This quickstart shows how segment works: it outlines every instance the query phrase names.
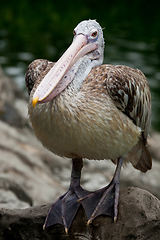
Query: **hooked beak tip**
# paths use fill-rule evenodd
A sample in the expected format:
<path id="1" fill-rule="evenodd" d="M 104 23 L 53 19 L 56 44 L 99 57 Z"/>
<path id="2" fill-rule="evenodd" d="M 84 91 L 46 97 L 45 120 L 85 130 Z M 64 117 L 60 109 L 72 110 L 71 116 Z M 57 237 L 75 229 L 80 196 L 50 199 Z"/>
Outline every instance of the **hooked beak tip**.
<path id="1" fill-rule="evenodd" d="M 36 98 L 33 98 L 32 102 L 32 106 L 35 107 L 38 102 L 39 98 L 38 97 L 34 97 Z"/>

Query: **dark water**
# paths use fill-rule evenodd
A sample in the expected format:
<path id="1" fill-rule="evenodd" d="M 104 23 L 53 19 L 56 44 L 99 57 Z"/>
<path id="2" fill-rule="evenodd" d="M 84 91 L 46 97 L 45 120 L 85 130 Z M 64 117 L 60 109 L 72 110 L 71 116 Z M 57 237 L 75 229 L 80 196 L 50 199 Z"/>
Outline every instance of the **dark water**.
<path id="1" fill-rule="evenodd" d="M 6 73 L 14 78 L 20 88 L 25 89 L 24 82 L 24 75 L 27 67 L 30 62 L 37 58 L 45 58 L 55 62 L 71 43 L 73 35 L 73 28 L 81 21 L 85 19 L 96 19 L 104 29 L 104 34 L 106 45 L 104 63 L 121 64 L 136 68 L 142 70 L 148 79 L 152 95 L 152 127 L 160 131 L 160 76 L 160 26 L 159 1 L 148 1 L 136 0 L 132 2 L 127 0 L 115 1 L 81 1 L 75 0 L 75 2 L 46 0 L 46 1 L 15 0 L 13 1 L 0 1 L 0 64 Z"/>

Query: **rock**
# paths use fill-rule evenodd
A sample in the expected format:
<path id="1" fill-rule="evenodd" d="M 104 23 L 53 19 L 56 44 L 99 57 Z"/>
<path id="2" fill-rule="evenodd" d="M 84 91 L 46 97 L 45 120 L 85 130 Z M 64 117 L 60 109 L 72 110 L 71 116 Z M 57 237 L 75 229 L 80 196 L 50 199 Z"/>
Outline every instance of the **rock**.
<path id="1" fill-rule="evenodd" d="M 32 204 L 32 199 L 24 190 L 21 186 L 11 179 L 8 178 L 10 177 L 1 176 L 0 179 L 0 207 L 3 208 L 3 207 L 8 208 L 23 208 L 30 207 Z"/>
<path id="2" fill-rule="evenodd" d="M 22 111 L 18 112 L 21 107 L 24 107 L 24 100 L 25 102 L 25 107 L 23 110 L 23 112 L 28 112 L 27 111 L 27 101 L 28 97 L 23 93 L 13 81 L 13 80 L 5 75 L 4 74 L 1 68 L 0 69 L 0 119 L 10 124 L 11 125 L 18 127 L 23 127 L 24 125 L 29 123 L 28 119 L 27 118 L 27 114 L 24 118 L 24 115 L 21 114 Z M 21 102 L 21 104 L 19 104 L 20 108 L 17 107 L 17 102 Z"/>
<path id="3" fill-rule="evenodd" d="M 56 160 L 60 165 L 60 159 L 58 157 L 50 156 L 50 152 L 42 150 L 42 148 L 38 143 L 34 144 L 35 138 L 32 132 L 27 129 L 17 129 L 1 121 L 0 122 L 0 127 L 1 131 L 0 140 L 0 166 L 1 164 L 0 173 L 0 187 L 3 189 L 12 190 L 15 195 L 20 199 L 25 201 L 32 205 L 40 204 L 50 202 L 60 195 L 65 190 L 58 182 L 57 177 L 53 175 L 52 168 L 45 163 L 53 161 L 54 163 L 51 165 L 56 167 Z M 23 199 L 22 196 L 22 191 L 23 193 Z"/>
<path id="4" fill-rule="evenodd" d="M 10 209 L 15 208 L 25 208 L 30 207 L 30 204 L 25 201 L 20 200 L 16 195 L 17 194 L 12 193 L 14 192 L 9 190 L 0 189 L 0 204 L 1 208 L 6 208 Z"/>
<path id="5" fill-rule="evenodd" d="M 0 240 L 6 240 L 10 239 L 19 240 L 33 240 L 37 239 L 42 240 L 46 239 L 59 240 L 99 240 L 120 240 L 125 239 L 154 240 L 159 239 L 160 233 L 160 201 L 147 191 L 137 188 L 126 188 L 120 191 L 119 211 L 118 219 L 115 224 L 110 217 L 104 216 L 100 216 L 96 218 L 90 226 L 87 226 L 87 220 L 84 212 L 82 208 L 80 208 L 69 231 L 68 235 L 64 232 L 64 228 L 60 225 L 51 226 L 44 231 L 43 229 L 43 225 L 46 214 L 51 204 L 28 208 L 23 210 L 17 209 L 12 210 L 0 209 L 0 214 L 1 218 L 0 225 Z"/>

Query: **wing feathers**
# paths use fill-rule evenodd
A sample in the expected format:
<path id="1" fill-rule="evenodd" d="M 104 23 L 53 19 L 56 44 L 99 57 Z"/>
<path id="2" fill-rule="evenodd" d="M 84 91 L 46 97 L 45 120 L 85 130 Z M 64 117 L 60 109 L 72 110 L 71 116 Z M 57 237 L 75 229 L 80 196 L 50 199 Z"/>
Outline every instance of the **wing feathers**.
<path id="1" fill-rule="evenodd" d="M 125 114 L 133 121 L 135 125 L 139 126 L 143 131 L 144 139 L 147 139 L 148 134 L 148 130 L 150 126 L 151 118 L 151 98 L 147 80 L 143 73 L 139 70 L 124 66 L 116 66 L 110 65 L 109 64 L 110 68 L 107 72 L 106 77 L 106 85 L 108 93 L 111 98 L 116 106 L 120 110 Z"/>
<path id="2" fill-rule="evenodd" d="M 146 171 L 151 169 L 152 167 L 152 162 L 150 154 L 146 146 L 142 145 L 142 151 L 140 159 L 136 165 L 135 165 L 132 163 L 135 168 L 143 172 L 147 172 Z"/>
<path id="3" fill-rule="evenodd" d="M 132 150 L 125 156 L 126 160 L 130 161 L 135 168 L 141 170 L 139 171 L 145 172 L 152 168 L 152 162 L 150 154 L 146 146 L 148 133 L 150 127 L 151 121 L 151 97 L 147 79 L 141 71 L 137 69 L 133 69 L 129 67 L 123 66 L 119 66 L 107 65 L 106 83 L 107 91 L 110 97 L 113 101 L 117 108 L 125 114 L 132 120 L 134 124 L 140 127 L 142 131 L 142 138 Z"/>

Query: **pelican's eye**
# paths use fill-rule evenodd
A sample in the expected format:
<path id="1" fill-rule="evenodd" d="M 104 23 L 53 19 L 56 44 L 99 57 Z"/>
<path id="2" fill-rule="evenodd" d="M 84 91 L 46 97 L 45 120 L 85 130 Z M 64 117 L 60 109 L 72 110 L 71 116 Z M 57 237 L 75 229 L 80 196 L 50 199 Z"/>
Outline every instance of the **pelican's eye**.
<path id="1" fill-rule="evenodd" d="M 97 37 L 98 32 L 96 31 L 95 31 L 90 35 L 95 38 L 96 37 Z"/>
<path id="2" fill-rule="evenodd" d="M 76 35 L 76 31 L 74 29 L 73 34 Z"/>

